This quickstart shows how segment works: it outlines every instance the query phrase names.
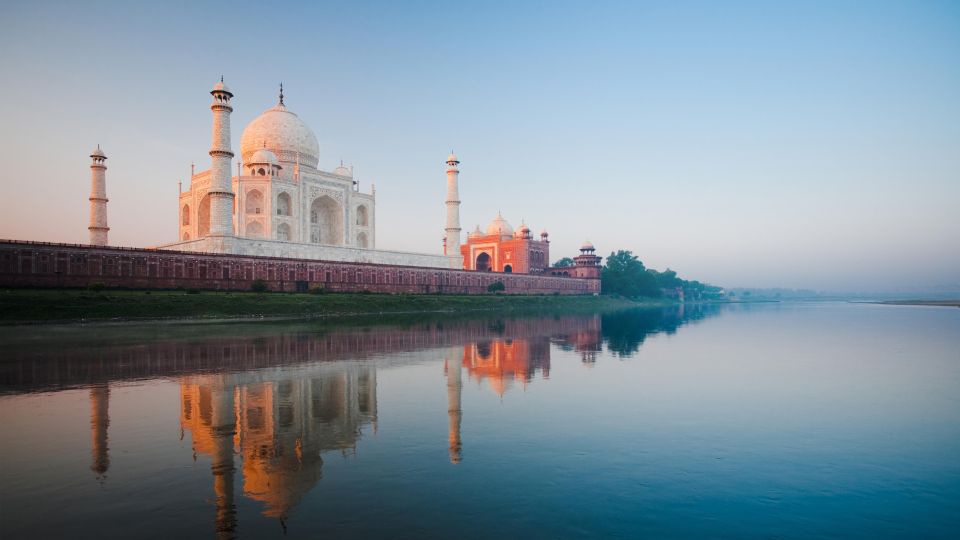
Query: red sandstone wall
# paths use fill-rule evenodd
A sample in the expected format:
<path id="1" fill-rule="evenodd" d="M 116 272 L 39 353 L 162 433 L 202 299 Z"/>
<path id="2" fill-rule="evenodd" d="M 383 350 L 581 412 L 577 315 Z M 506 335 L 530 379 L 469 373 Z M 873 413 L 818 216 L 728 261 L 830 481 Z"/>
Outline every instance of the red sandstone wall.
<path id="1" fill-rule="evenodd" d="M 0 241 L 0 287 L 86 287 L 93 283 L 102 283 L 108 287 L 147 289 L 192 288 L 210 290 L 248 290 L 255 279 L 263 279 L 271 290 L 305 291 L 318 286 L 333 291 L 404 293 L 484 294 L 488 285 L 497 281 L 504 282 L 506 294 L 593 294 L 601 292 L 599 280 L 536 275 L 509 274 L 369 264 L 153 250 L 148 249 L 11 241 Z"/>

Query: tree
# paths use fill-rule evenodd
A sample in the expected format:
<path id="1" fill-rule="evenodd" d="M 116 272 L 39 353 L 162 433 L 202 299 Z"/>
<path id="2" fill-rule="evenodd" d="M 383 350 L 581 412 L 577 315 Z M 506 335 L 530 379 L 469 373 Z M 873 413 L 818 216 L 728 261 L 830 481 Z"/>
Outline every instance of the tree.
<path id="1" fill-rule="evenodd" d="M 558 260 L 554 265 L 554 267 L 559 268 L 565 268 L 574 266 L 574 260 L 568 257 L 565 257 Z"/>
<path id="2" fill-rule="evenodd" d="M 659 297 L 661 292 L 657 282 L 657 277 L 646 269 L 641 261 L 629 251 L 619 250 L 607 258 L 606 263 L 601 272 L 601 284 L 602 292 L 606 294 L 618 294 L 629 298 L 646 297 Z"/>
<path id="3" fill-rule="evenodd" d="M 505 291 L 505 286 L 502 281 L 497 281 L 487 286 L 487 292 L 495 293 Z"/>

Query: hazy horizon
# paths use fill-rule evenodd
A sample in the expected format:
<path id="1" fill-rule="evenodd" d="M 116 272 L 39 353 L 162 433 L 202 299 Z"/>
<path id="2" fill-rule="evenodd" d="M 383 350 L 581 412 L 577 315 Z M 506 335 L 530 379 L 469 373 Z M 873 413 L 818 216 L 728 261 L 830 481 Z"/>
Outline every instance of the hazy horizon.
<path id="1" fill-rule="evenodd" d="M 0 215 L 0 238 L 83 243 L 87 238 L 90 150 L 99 143 L 107 155 L 110 244 L 143 247 L 177 240 L 177 182 L 187 185 L 191 161 L 201 170 L 209 168 L 209 90 L 222 74 L 235 94 L 232 133 L 235 153 L 245 124 L 276 102 L 277 84 L 283 80 L 287 105 L 313 129 L 320 142 L 320 168 L 352 163 L 363 192 L 377 186 L 377 248 L 438 253 L 444 231 L 445 157 L 452 148 L 462 160 L 460 182 L 463 235 L 501 212 L 515 227 L 522 219 L 536 231 L 546 228 L 551 234 L 551 261 L 570 255 L 588 238 L 604 256 L 617 249 L 631 250 L 649 267 L 728 287 L 781 287 L 836 291 L 960 290 L 960 4 L 948 2 L 810 3 L 607 3 L 587 6 L 563 3 L 486 4 L 394 3 L 255 4 L 44 3 L 4 4 L 0 11 L 9 28 L 0 37 L 4 95 L 0 102 L 8 209 Z"/>

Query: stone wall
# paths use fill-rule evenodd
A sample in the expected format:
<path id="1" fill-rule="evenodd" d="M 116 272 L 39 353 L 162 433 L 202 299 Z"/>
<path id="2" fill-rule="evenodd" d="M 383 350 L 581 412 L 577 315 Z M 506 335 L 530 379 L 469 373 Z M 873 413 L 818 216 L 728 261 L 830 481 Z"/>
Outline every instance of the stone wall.
<path id="1" fill-rule="evenodd" d="M 207 253 L 1 240 L 0 245 L 0 287 L 86 287 L 94 283 L 102 283 L 108 287 L 157 289 L 248 290 L 254 280 L 263 280 L 272 291 L 307 291 L 317 286 L 332 291 L 410 293 L 483 294 L 491 283 L 503 282 L 506 294 L 595 294 L 600 292 L 600 280 L 538 275 L 491 273 L 411 266 Z"/>

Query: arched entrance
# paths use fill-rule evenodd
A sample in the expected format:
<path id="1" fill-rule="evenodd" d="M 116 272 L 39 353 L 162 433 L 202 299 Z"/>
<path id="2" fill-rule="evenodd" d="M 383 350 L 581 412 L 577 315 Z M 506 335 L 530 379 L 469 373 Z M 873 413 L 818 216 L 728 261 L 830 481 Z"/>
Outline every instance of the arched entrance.
<path id="1" fill-rule="evenodd" d="M 505 265 L 503 270 L 505 274 L 506 273 L 512 273 L 512 266 L 508 264 L 509 265 Z"/>
<path id="2" fill-rule="evenodd" d="M 310 242 L 332 245 L 343 245 L 343 213 L 340 205 L 329 196 L 324 195 L 314 200 L 311 205 L 310 214 L 310 225 L 311 229 Z"/>
<path id="3" fill-rule="evenodd" d="M 488 272 L 491 271 L 491 259 L 488 253 L 482 253 L 476 258 L 475 265 L 475 269 L 478 271 Z"/>

